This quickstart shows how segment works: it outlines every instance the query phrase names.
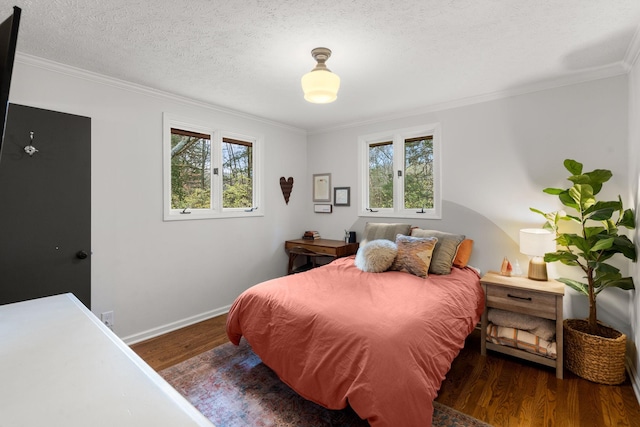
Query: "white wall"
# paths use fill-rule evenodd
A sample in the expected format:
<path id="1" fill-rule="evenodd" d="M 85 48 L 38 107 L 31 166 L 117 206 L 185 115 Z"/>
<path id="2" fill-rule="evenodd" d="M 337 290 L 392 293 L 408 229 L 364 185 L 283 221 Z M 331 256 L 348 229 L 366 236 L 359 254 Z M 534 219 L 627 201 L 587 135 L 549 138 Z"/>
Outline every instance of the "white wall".
<path id="1" fill-rule="evenodd" d="M 636 218 L 636 228 L 633 239 L 637 249 L 640 236 L 638 217 L 640 213 L 640 62 L 637 58 L 635 63 L 629 74 L 629 168 L 629 192 L 630 206 L 635 208 Z M 631 323 L 631 333 L 628 338 L 628 350 L 627 355 L 632 374 L 634 378 L 633 382 L 636 395 L 640 397 L 640 353 L 637 348 L 640 341 L 640 291 L 640 266 L 636 262 L 632 267 L 632 275 L 636 287 L 629 307 Z"/>
<path id="2" fill-rule="evenodd" d="M 485 271 L 498 269 L 503 256 L 518 260 L 526 273 L 528 259 L 518 252 L 518 232 L 521 227 L 541 227 L 544 219 L 528 210 L 532 206 L 547 212 L 561 208 L 558 198 L 541 192 L 546 187 L 566 187 L 568 174 L 563 165 L 564 158 L 572 158 L 583 163 L 586 171 L 601 168 L 613 170 L 614 176 L 601 193 L 604 197 L 616 198 L 618 194 L 626 195 L 628 186 L 627 115 L 627 76 L 620 76 L 444 110 L 438 110 L 404 118 L 377 122 L 310 135 L 308 151 L 309 173 L 331 172 L 334 186 L 351 186 L 353 200 L 358 198 L 357 136 L 388 130 L 438 122 L 442 125 L 443 199 L 443 220 L 412 220 L 388 219 L 394 222 L 408 222 L 418 226 L 462 233 L 475 240 L 471 263 Z M 340 238 L 346 227 L 361 233 L 366 222 L 379 220 L 357 216 L 357 202 L 350 207 L 336 207 L 331 215 L 315 214 L 310 223 L 324 235 Z M 599 318 L 626 333 L 630 331 L 628 309 L 630 293 L 616 290 L 604 292 L 599 299 Z M 565 317 L 587 317 L 587 300 L 567 288 L 565 303 Z M 550 263 L 549 269 L 552 276 L 578 274 L 577 269 L 568 270 Z"/>
<path id="3" fill-rule="evenodd" d="M 92 117 L 92 311 L 97 314 L 110 310 L 115 311 L 115 333 L 131 342 L 224 311 L 243 290 L 258 282 L 286 274 L 285 240 L 299 237 L 307 223 L 302 219 L 307 209 L 303 193 L 308 177 L 306 171 L 306 133 L 299 130 L 192 102 L 20 55 L 15 67 L 10 102 Z M 211 123 L 214 127 L 264 137 L 265 204 L 259 207 L 266 215 L 254 218 L 162 222 L 162 117 L 163 111 Z M 279 185 L 279 176 L 294 177 L 295 182 L 289 205 L 285 204 Z"/>

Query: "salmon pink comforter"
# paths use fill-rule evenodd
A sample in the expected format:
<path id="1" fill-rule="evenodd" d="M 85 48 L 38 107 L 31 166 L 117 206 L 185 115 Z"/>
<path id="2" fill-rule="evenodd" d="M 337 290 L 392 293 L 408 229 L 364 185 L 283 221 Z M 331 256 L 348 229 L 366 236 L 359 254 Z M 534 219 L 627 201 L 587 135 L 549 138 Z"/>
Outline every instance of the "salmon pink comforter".
<path id="1" fill-rule="evenodd" d="M 367 273 L 355 268 L 353 256 L 338 259 L 328 265 L 302 273 L 278 278 L 255 285 L 237 297 L 228 315 L 227 334 L 235 345 L 244 336 L 256 354 L 287 384 L 303 397 L 330 409 L 340 409 L 349 404 L 358 415 L 376 427 L 431 427 L 434 400 L 445 376 L 467 337 L 476 325 L 484 308 L 484 297 L 477 273 L 472 269 L 453 268 L 451 275 L 442 276 L 432 275 L 424 279 L 402 272 Z"/>

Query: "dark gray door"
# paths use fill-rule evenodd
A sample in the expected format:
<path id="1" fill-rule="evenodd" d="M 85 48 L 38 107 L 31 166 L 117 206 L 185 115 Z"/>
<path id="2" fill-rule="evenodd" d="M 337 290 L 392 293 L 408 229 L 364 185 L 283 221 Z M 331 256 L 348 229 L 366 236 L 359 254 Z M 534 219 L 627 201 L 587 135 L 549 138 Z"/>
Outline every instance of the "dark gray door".
<path id="1" fill-rule="evenodd" d="M 91 118 L 18 105 L 10 103 L 0 166 L 0 304 L 71 292 L 89 308 L 91 291 L 90 275 L 91 213 Z M 31 145 L 37 150 L 30 156 L 24 148 Z M 33 141 L 29 135 L 33 131 Z"/>

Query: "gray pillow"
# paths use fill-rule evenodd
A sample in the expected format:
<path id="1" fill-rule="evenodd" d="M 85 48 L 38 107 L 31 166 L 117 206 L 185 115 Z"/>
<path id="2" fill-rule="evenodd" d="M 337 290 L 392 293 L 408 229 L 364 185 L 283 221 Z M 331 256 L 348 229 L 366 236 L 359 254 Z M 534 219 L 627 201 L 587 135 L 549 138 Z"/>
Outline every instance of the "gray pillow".
<path id="1" fill-rule="evenodd" d="M 367 242 L 379 239 L 383 239 L 395 242 L 397 234 L 409 235 L 411 226 L 410 224 L 394 223 L 371 223 L 367 222 L 364 230 L 363 237 L 360 242 L 360 247 L 364 246 Z"/>
<path id="2" fill-rule="evenodd" d="M 355 266 L 361 270 L 367 272 L 377 273 L 385 271 L 389 269 L 395 260 L 397 252 L 397 245 L 389 240 L 379 239 L 377 240 L 373 240 L 367 243 L 362 247 L 358 251 L 355 258 Z"/>
<path id="3" fill-rule="evenodd" d="M 411 232 L 411 236 L 424 238 L 431 237 L 436 237 L 438 241 L 435 247 L 429 269 L 429 273 L 441 275 L 445 275 L 450 274 L 454 259 L 459 245 L 465 239 L 465 235 L 461 235 L 431 230 L 425 230 L 418 228 L 414 228 Z"/>

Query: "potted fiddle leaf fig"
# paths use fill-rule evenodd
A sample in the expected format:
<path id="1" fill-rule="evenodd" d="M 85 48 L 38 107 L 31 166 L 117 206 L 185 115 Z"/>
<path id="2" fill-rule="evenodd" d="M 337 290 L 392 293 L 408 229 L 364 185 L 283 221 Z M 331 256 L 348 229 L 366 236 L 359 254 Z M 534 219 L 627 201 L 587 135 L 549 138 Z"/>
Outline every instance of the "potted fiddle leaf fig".
<path id="1" fill-rule="evenodd" d="M 543 215 L 547 221 L 543 227 L 555 233 L 557 248 L 555 252 L 545 254 L 544 262 L 560 262 L 566 265 L 581 268 L 583 281 L 566 278 L 556 279 L 589 298 L 589 319 L 565 319 L 564 324 L 565 363 L 568 369 L 585 379 L 604 384 L 619 384 L 625 380 L 624 362 L 626 347 L 626 336 L 620 332 L 599 322 L 597 316 L 596 297 L 605 289 L 615 287 L 626 290 L 634 289 L 633 278 L 623 277 L 619 269 L 607 262 L 618 253 L 635 262 L 637 258 L 635 246 L 626 235 L 619 234 L 620 228 L 635 229 L 635 216 L 631 209 L 624 209 L 621 197 L 611 201 L 599 201 L 596 197 L 604 185 L 612 176 L 611 170 L 597 169 L 590 172 L 583 172 L 583 165 L 575 160 L 566 159 L 564 165 L 571 175 L 567 179 L 572 183 L 568 189 L 550 188 L 543 189 L 545 193 L 558 196 L 561 203 L 576 213 L 567 213 L 563 210 L 547 213 L 531 208 L 533 212 Z M 578 232 L 563 232 L 559 224 L 566 221 L 573 222 Z"/>

